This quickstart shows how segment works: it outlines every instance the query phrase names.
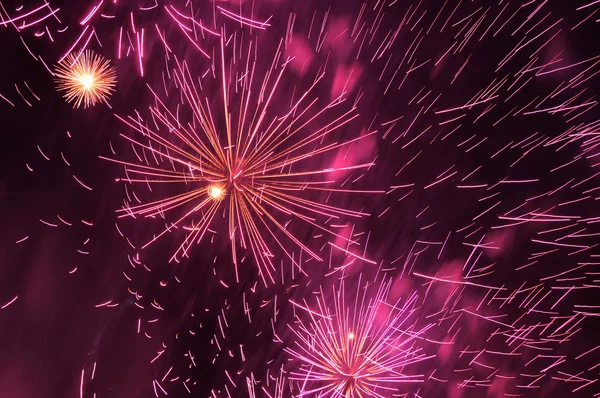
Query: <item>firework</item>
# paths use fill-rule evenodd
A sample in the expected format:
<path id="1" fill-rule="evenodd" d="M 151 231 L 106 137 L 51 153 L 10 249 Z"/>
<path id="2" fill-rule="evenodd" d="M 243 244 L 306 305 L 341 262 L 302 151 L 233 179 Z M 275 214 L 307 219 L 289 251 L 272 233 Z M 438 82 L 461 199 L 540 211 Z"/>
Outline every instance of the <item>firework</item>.
<path id="1" fill-rule="evenodd" d="M 307 386 L 299 396 L 348 397 L 383 397 L 390 391 L 398 391 L 399 384 L 424 382 L 424 375 L 406 373 L 412 365 L 428 360 L 433 356 L 425 354 L 419 343 L 435 322 L 419 326 L 415 314 L 419 297 L 412 295 L 402 302 L 388 302 L 391 280 L 382 280 L 374 295 L 370 294 L 371 285 L 359 283 L 352 299 L 347 303 L 344 282 L 327 297 L 321 289 L 315 306 L 297 305 L 305 310 L 310 320 L 306 323 L 299 317 L 296 325 L 290 327 L 296 338 L 295 345 L 285 350 L 300 362 L 298 370 L 291 372 L 290 379 Z"/>
<path id="2" fill-rule="evenodd" d="M 170 260 L 188 256 L 191 246 L 206 235 L 215 216 L 222 210 L 227 214 L 232 253 L 237 275 L 237 243 L 251 251 L 259 266 L 264 283 L 273 282 L 273 253 L 267 241 L 272 240 L 296 266 L 301 267 L 292 252 L 287 249 L 281 238 L 285 237 L 312 258 L 321 261 L 321 257 L 292 233 L 285 217 L 301 222 L 329 235 L 348 240 L 332 230 L 327 220 L 339 220 L 343 217 L 361 217 L 367 213 L 347 209 L 310 198 L 309 194 L 336 194 L 355 191 L 332 186 L 335 181 L 333 174 L 368 168 L 373 162 L 338 167 L 325 165 L 315 167 L 312 162 L 317 158 L 330 163 L 328 155 L 376 133 L 372 132 L 352 139 L 332 140 L 331 136 L 357 118 L 356 106 L 343 95 L 321 106 L 313 93 L 325 74 L 321 72 L 312 84 L 294 99 L 290 107 L 280 112 L 283 95 L 278 89 L 287 64 L 279 65 L 280 49 L 276 51 L 272 65 L 261 81 L 251 60 L 254 49 L 250 43 L 242 72 L 234 69 L 240 62 L 228 64 L 225 54 L 226 44 L 220 41 L 219 86 L 212 89 L 219 89 L 220 104 L 211 109 L 208 98 L 202 98 L 202 89 L 195 83 L 185 62 L 178 62 L 172 76 L 191 115 L 191 120 L 183 122 L 183 110 L 173 111 L 164 103 L 165 99 L 153 92 L 157 105 L 150 108 L 153 126 L 138 118 L 122 119 L 145 140 L 124 136 L 143 156 L 130 161 L 110 159 L 125 166 L 127 177 L 122 181 L 143 184 L 165 184 L 179 187 L 177 193 L 141 204 L 127 204 L 119 212 L 121 217 L 155 217 L 185 207 L 184 214 L 173 221 L 142 248 L 174 229 L 182 227 L 188 233 Z M 215 123 L 214 114 L 225 115 L 222 123 Z"/>
<path id="3" fill-rule="evenodd" d="M 100 102 L 106 103 L 114 90 L 116 82 L 116 72 L 108 60 L 90 50 L 87 50 L 81 54 L 71 54 L 56 66 L 55 71 L 55 80 L 58 91 L 65 92 L 64 97 L 68 103 L 74 102 L 74 108 L 79 108 L 82 104 L 84 108 L 92 107 Z"/>
<path id="4" fill-rule="evenodd" d="M 82 398 L 95 394 L 162 396 L 206 395 L 221 396 L 403 396 L 408 397 L 597 396 L 600 343 L 597 337 L 599 315 L 598 186 L 599 127 L 595 89 L 599 73 L 598 49 L 589 38 L 597 37 L 598 1 L 590 0 L 477 1 L 394 1 L 318 2 L 94 1 L 79 8 L 48 1 L 0 9 L 2 39 L 25 47 L 24 58 L 36 60 L 38 69 L 25 65 L 16 50 L 13 70 L 4 70 L 0 106 L 12 106 L 5 124 L 27 132 L 42 125 L 60 129 L 74 146 L 64 147 L 51 130 L 36 135 L 31 157 L 3 158 L 29 170 L 25 188 L 13 185 L 19 175 L 8 175 L 7 201 L 18 192 L 34 192 L 13 207 L 20 212 L 3 230 L 31 264 L 25 275 L 37 283 L 11 278 L 10 263 L 21 269 L 18 259 L 7 256 L 9 286 L 0 296 L 0 316 L 12 325 L 20 312 L 27 326 L 31 307 L 38 303 L 55 321 L 30 325 L 42 334 L 37 345 L 27 330 L 14 337 L 7 328 L 1 342 L 26 338 L 33 356 L 18 350 L 1 383 L 10 394 L 10 380 L 37 379 L 43 387 L 20 395 L 43 396 L 49 387 L 59 396 L 71 395 L 76 383 Z M 64 113 L 48 124 L 46 101 L 56 94 L 44 92 L 34 71 L 50 71 L 42 56 L 57 55 L 69 69 L 77 55 L 97 46 L 127 73 L 128 88 L 148 82 L 154 90 L 150 112 L 136 112 L 128 119 L 127 138 L 114 146 L 114 160 L 124 165 L 125 203 L 118 216 L 137 218 L 128 225 L 137 237 L 152 225 L 141 246 L 159 249 L 172 238 L 178 247 L 172 261 L 193 255 L 194 267 L 161 264 L 160 257 L 119 252 L 114 226 L 101 222 L 112 209 L 102 182 L 111 168 L 96 170 L 95 148 Z M 70 319 L 91 347 L 69 337 L 64 353 L 82 353 L 65 392 L 39 375 L 35 364 L 56 362 L 52 350 L 35 351 L 65 328 Z M 255 279 L 227 288 L 235 266 L 222 259 L 233 255 L 236 271 L 244 251 L 254 258 L 266 283 L 271 281 L 282 250 L 294 270 L 311 271 L 309 277 L 282 278 L 283 287 L 256 288 Z M 113 338 L 105 326 L 87 339 L 81 324 L 93 325 L 89 317 L 77 319 L 69 300 L 79 300 L 86 314 L 140 309 Z M 104 359 L 121 352 L 128 332 L 157 346 L 148 372 L 139 366 Z M 354 284 L 358 261 L 365 272 L 365 254 L 354 250 L 367 240 L 394 282 Z M 51 245 L 67 249 L 78 257 L 60 256 L 65 279 L 39 267 L 61 253 L 47 253 L 34 246 L 68 235 L 78 239 Z M 373 144 L 368 159 L 378 158 L 367 176 L 339 165 L 361 166 L 347 147 L 366 147 Z M 368 201 L 345 188 L 362 177 L 388 192 Z M 334 288 L 306 261 L 324 259 L 345 281 Z M 115 110 L 120 114 L 144 107 L 144 96 L 123 86 L 127 107 Z M 93 302 L 75 294 L 48 300 L 40 287 L 67 294 L 70 286 L 85 286 Z M 356 137 L 360 119 L 383 135 L 333 148 Z M 232 241 L 222 254 L 217 241 L 210 257 L 193 245 L 220 239 Z M 90 130 L 112 110 L 98 106 L 86 115 Z M 128 387 L 147 386 L 145 392 L 127 390 L 114 383 L 125 373 Z M 58 165 L 67 182 L 56 181 L 49 165 Z M 360 101 L 360 118 L 355 118 L 357 105 L 348 95 L 355 87 Z M 63 198 L 73 187 L 88 196 Z M 317 283 L 323 286 L 315 298 L 308 290 Z M 225 288 L 223 300 L 216 298 L 214 287 Z M 135 378 L 130 369 L 140 369 L 147 379 Z M 378 217 L 356 220 L 368 210 Z M 125 299 L 118 293 L 124 282 L 128 289 Z M 271 52 L 284 35 L 282 49 Z M 148 358 L 133 351 L 130 358 Z"/>

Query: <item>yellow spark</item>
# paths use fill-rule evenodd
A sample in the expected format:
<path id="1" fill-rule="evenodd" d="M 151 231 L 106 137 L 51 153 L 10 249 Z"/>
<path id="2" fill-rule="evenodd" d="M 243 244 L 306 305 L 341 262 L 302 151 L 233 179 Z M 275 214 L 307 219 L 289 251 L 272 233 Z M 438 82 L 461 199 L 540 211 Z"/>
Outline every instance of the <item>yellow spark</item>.
<path id="1" fill-rule="evenodd" d="M 224 191 L 222 187 L 215 185 L 209 187 L 209 194 L 212 198 L 217 199 L 221 199 L 224 195 Z"/>
<path id="2" fill-rule="evenodd" d="M 94 83 L 94 79 L 93 76 L 87 75 L 80 77 L 80 81 L 83 86 L 84 89 L 86 90 L 90 90 L 92 87 Z"/>
<path id="3" fill-rule="evenodd" d="M 83 54 L 70 54 L 60 63 L 55 67 L 55 81 L 58 91 L 65 91 L 64 98 L 69 103 L 74 102 L 74 108 L 78 108 L 83 104 L 84 109 L 95 105 L 99 102 L 107 102 L 114 89 L 116 82 L 116 70 L 110 65 L 110 61 L 90 50 L 86 50 Z"/>

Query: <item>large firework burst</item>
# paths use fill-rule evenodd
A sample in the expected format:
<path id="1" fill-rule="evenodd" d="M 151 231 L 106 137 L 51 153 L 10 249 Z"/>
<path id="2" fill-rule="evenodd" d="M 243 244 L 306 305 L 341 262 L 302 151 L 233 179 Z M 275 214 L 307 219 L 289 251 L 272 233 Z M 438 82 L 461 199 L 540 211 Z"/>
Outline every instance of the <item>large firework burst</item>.
<path id="1" fill-rule="evenodd" d="M 116 70 L 110 65 L 110 61 L 90 50 L 87 50 L 80 54 L 71 53 L 55 67 L 55 80 L 58 91 L 65 91 L 64 98 L 69 103 L 74 102 L 74 107 L 79 108 L 82 104 L 84 108 L 93 106 L 100 102 L 107 102 L 114 89 L 116 82 Z"/>
<path id="2" fill-rule="evenodd" d="M 285 350 L 300 362 L 299 369 L 291 373 L 290 379 L 295 380 L 306 386 L 298 396 L 350 397 L 383 397 L 390 391 L 398 391 L 398 383 L 423 382 L 424 375 L 410 374 L 404 369 L 410 369 L 410 365 L 422 362 L 432 357 L 424 353 L 419 343 L 425 334 L 436 322 L 420 326 L 414 314 L 418 299 L 418 295 L 411 295 L 401 302 L 388 302 L 391 280 L 384 279 L 379 285 L 374 295 L 370 293 L 370 284 L 359 283 L 353 297 L 347 302 L 343 281 L 329 296 L 321 290 L 317 296 L 317 306 L 298 305 L 306 311 L 309 321 L 305 323 L 300 316 L 296 326 L 289 326 L 296 338 L 294 346 Z"/>
<path id="3" fill-rule="evenodd" d="M 192 245 L 204 237 L 219 210 L 224 210 L 227 215 L 234 263 L 237 270 L 236 240 L 244 248 L 249 248 L 257 262 L 264 282 L 273 281 L 273 253 L 267 242 L 271 239 L 298 268 L 300 263 L 282 241 L 283 235 L 312 258 L 321 261 L 321 257 L 292 233 L 289 227 L 290 219 L 300 221 L 330 235 L 349 241 L 326 224 L 344 217 L 360 217 L 366 213 L 349 210 L 307 197 L 306 193 L 331 195 L 341 192 L 357 192 L 330 185 L 335 181 L 334 174 L 369 167 L 372 163 L 328 167 L 332 159 L 325 156 L 376 133 L 371 132 L 352 139 L 341 139 L 332 135 L 357 117 L 356 103 L 350 103 L 345 93 L 322 105 L 313 92 L 325 75 L 321 71 L 311 85 L 292 98 L 290 106 L 281 114 L 282 94 L 279 85 L 288 61 L 282 61 L 281 43 L 275 54 L 271 66 L 261 79 L 256 71 L 258 60 L 252 59 L 256 44 L 247 45 L 245 60 L 227 61 L 225 40 L 220 40 L 221 63 L 218 67 L 221 103 L 212 110 L 208 97 L 201 98 L 202 86 L 195 83 L 186 62 L 178 62 L 171 76 L 179 90 L 182 100 L 192 115 L 186 122 L 180 107 L 173 111 L 154 90 L 156 104 L 150 108 L 153 128 L 139 117 L 122 120 L 147 141 L 124 136 L 142 156 L 136 152 L 136 161 L 112 160 L 125 166 L 127 176 L 124 180 L 131 183 L 177 185 L 178 192 L 134 205 L 127 202 L 119 212 L 122 217 L 162 217 L 166 212 L 185 207 L 185 211 L 149 242 L 143 248 L 173 229 L 181 227 L 188 233 L 170 260 L 187 255 Z M 221 114 L 224 120 L 220 124 L 215 122 L 214 114 Z M 320 159 L 322 164 L 315 166 L 314 158 Z M 241 52 L 244 43 L 240 41 L 237 45 Z M 235 38 L 229 45 L 234 48 Z"/>

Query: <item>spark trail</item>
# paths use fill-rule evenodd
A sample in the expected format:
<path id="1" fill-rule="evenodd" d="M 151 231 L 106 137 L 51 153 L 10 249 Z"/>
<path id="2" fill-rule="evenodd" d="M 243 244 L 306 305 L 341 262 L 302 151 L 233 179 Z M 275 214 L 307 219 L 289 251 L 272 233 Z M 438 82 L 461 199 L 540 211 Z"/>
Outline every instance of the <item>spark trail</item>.
<path id="1" fill-rule="evenodd" d="M 145 121 L 139 116 L 120 119 L 138 134 L 136 138 L 123 135 L 132 145 L 136 154 L 131 160 L 108 159 L 125 166 L 126 176 L 122 182 L 145 185 L 151 192 L 160 183 L 179 190 L 153 200 L 135 204 L 128 200 L 119 217 L 162 217 L 181 209 L 185 209 L 159 233 L 140 248 L 146 248 L 154 241 L 175 229 L 185 229 L 186 236 L 173 255 L 171 261 L 186 257 L 194 244 L 205 238 L 217 214 L 222 210 L 226 214 L 232 254 L 237 276 L 238 259 L 237 246 L 250 250 L 257 264 L 264 283 L 273 282 L 273 253 L 269 240 L 301 271 L 301 265 L 284 243 L 284 237 L 315 260 L 322 261 L 321 256 L 303 242 L 292 232 L 295 224 L 300 223 L 333 237 L 349 240 L 333 230 L 327 223 L 349 217 L 362 217 L 366 213 L 328 204 L 312 196 L 374 193 L 378 191 L 358 191 L 342 187 L 335 180 L 335 174 L 372 167 L 372 162 L 339 167 L 326 165 L 335 151 L 355 145 L 363 139 L 375 135 L 376 131 L 351 138 L 344 138 L 357 116 L 357 102 L 351 103 L 345 92 L 326 103 L 316 92 L 326 73 L 320 71 L 307 88 L 292 96 L 289 108 L 281 110 L 285 95 L 280 86 L 289 60 L 282 59 L 281 42 L 272 59 L 271 67 L 261 75 L 260 71 L 268 61 L 262 57 L 254 58 L 256 43 L 250 42 L 245 48 L 244 56 L 235 63 L 227 54 L 237 47 L 242 52 L 244 42 L 235 43 L 235 39 L 227 46 L 224 39 L 220 41 L 220 63 L 214 65 L 219 81 L 205 97 L 201 84 L 196 84 L 188 63 L 177 61 L 171 75 L 190 117 L 184 121 L 183 106 L 175 111 L 165 103 L 166 99 L 151 89 L 157 105 L 150 107 L 151 119 Z M 320 160 L 323 166 L 315 166 L 315 159 Z M 222 224 L 217 229 L 226 229 Z"/>

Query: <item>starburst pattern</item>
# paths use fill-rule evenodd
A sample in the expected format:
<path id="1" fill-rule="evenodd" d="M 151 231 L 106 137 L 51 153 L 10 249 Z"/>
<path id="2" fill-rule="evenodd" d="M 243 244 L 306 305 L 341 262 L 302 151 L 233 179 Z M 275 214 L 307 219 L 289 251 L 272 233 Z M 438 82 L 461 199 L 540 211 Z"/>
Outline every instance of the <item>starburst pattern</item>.
<path id="1" fill-rule="evenodd" d="M 82 104 L 84 108 L 92 107 L 100 102 L 107 102 L 114 90 L 116 82 L 116 70 L 110 65 L 110 61 L 90 50 L 87 50 L 81 54 L 74 54 L 72 53 L 56 66 L 55 75 L 55 80 L 58 91 L 65 92 L 64 97 L 68 103 L 74 102 L 74 107 L 79 108 Z"/>
<path id="2" fill-rule="evenodd" d="M 271 259 L 274 255 L 267 241 L 272 241 L 300 269 L 300 263 L 281 238 L 286 238 L 312 258 L 321 261 L 321 257 L 290 231 L 289 222 L 297 220 L 329 235 L 348 240 L 334 231 L 326 223 L 344 217 L 360 217 L 367 214 L 326 203 L 327 198 L 313 199 L 307 195 L 328 195 L 358 191 L 332 186 L 336 174 L 370 167 L 372 163 L 328 167 L 332 159 L 328 155 L 376 133 L 372 132 L 352 139 L 340 139 L 332 135 L 358 117 L 356 103 L 350 103 L 345 93 L 324 104 L 314 93 L 324 76 L 323 72 L 282 112 L 280 82 L 288 63 L 281 61 L 281 46 L 276 52 L 270 67 L 261 80 L 256 71 L 265 60 L 252 61 L 251 57 L 255 49 L 251 42 L 246 48 L 246 60 L 241 71 L 235 69 L 241 62 L 228 64 L 225 43 L 221 41 L 219 75 L 220 104 L 212 109 L 208 97 L 202 98 L 202 88 L 195 83 L 186 62 L 178 62 L 172 73 L 172 77 L 191 116 L 191 120 L 185 121 L 182 109 L 172 110 L 157 93 L 152 91 L 157 104 L 150 108 L 154 129 L 138 118 L 121 119 L 149 142 L 124 136 L 143 156 L 136 152 L 137 162 L 110 159 L 125 166 L 127 175 L 124 181 L 131 183 L 178 185 L 178 192 L 150 201 L 134 204 L 127 203 L 119 212 L 122 217 L 156 217 L 178 208 L 187 207 L 181 216 L 172 221 L 143 248 L 175 228 L 182 228 L 188 233 L 170 260 L 187 256 L 192 245 L 203 238 L 219 210 L 226 212 L 237 279 L 237 240 L 241 247 L 250 249 L 258 264 L 263 283 L 273 282 L 274 265 Z M 215 122 L 214 114 L 224 114 L 222 123 Z M 315 157 L 321 162 L 315 166 Z M 242 48 L 244 43 L 240 42 L 236 45 Z"/>
<path id="3" fill-rule="evenodd" d="M 427 325 L 419 325 L 414 314 L 418 296 L 412 295 L 402 302 L 387 302 L 392 280 L 383 279 L 372 296 L 370 284 L 358 283 L 356 291 L 348 304 L 343 282 L 328 295 L 320 289 L 315 306 L 295 304 L 306 311 L 309 320 L 305 323 L 300 315 L 296 325 L 290 327 L 296 339 L 295 345 L 285 350 L 300 362 L 299 369 L 291 373 L 290 379 L 307 385 L 299 396 L 344 397 L 384 397 L 383 392 L 398 391 L 398 383 L 423 382 L 424 375 L 410 374 L 410 365 L 425 361 L 433 356 L 425 354 L 419 344 L 425 333 L 436 323 L 430 319 Z"/>

